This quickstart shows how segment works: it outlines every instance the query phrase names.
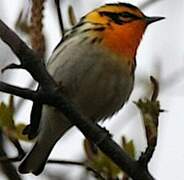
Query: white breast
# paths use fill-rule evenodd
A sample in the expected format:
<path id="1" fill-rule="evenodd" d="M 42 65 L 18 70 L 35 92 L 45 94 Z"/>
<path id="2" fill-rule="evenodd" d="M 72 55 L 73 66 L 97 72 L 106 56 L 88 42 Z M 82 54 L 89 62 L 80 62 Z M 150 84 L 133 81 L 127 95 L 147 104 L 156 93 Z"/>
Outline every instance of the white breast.
<path id="1" fill-rule="evenodd" d="M 76 44 L 74 43 L 69 43 L 69 46 L 64 45 L 62 47 L 57 49 L 51 58 L 48 65 L 48 71 L 54 78 L 58 83 L 63 83 L 65 95 L 69 97 L 75 104 L 78 108 L 81 113 L 95 121 L 106 118 L 110 116 L 119 110 L 127 100 L 132 90 L 133 84 L 133 76 L 130 77 L 130 73 L 127 64 L 120 63 L 120 57 L 116 55 L 113 55 L 99 45 L 94 45 L 87 42 L 83 43 L 79 45 L 75 39 Z"/>

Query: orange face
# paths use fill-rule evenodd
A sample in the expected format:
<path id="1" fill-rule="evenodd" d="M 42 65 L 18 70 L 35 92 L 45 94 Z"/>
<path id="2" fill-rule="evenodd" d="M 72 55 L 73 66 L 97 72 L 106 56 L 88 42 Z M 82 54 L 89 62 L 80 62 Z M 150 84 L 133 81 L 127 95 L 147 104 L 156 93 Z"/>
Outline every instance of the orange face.
<path id="1" fill-rule="evenodd" d="M 125 24 L 124 26 L 120 26 L 116 24 L 112 24 L 112 29 L 106 29 L 106 31 L 104 31 L 104 35 L 105 37 L 104 42 L 107 47 L 113 50 L 113 52 L 115 52 L 126 57 L 128 58 L 126 59 L 131 59 L 135 57 L 136 51 L 141 39 L 146 27 L 146 23 L 145 22 L 141 20 L 137 20 L 130 23 Z"/>
<path id="2" fill-rule="evenodd" d="M 125 3 L 121 3 L 117 4 L 108 4 L 99 8 L 94 11 L 93 11 L 86 16 L 84 20 L 88 22 L 104 25 L 105 29 L 104 31 L 99 33 L 100 34 L 98 35 L 103 37 L 103 42 L 106 47 L 111 49 L 113 53 L 114 52 L 118 54 L 122 55 L 128 59 L 134 59 L 135 55 L 136 55 L 136 51 L 147 25 L 158 20 L 164 19 L 160 17 L 147 17 L 136 7 L 132 5 Z"/>

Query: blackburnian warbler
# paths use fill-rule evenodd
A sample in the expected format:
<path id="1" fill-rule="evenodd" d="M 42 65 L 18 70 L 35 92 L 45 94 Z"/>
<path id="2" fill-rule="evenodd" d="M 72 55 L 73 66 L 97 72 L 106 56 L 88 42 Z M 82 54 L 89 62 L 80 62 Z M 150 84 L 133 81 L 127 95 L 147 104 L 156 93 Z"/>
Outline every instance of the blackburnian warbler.
<path id="1" fill-rule="evenodd" d="M 89 13 L 81 19 L 79 23 L 66 33 L 54 51 L 47 65 L 48 70 L 58 84 L 62 84 L 63 90 L 63 94 L 71 100 L 75 105 L 80 113 L 94 121 L 94 123 L 109 117 L 120 110 L 129 97 L 133 88 L 134 80 L 134 73 L 136 65 L 135 57 L 138 46 L 145 30 L 149 24 L 163 19 L 163 17 L 147 17 L 136 7 L 130 4 L 124 3 L 120 3 L 116 4 L 107 4 L 96 9 Z M 19 167 L 19 171 L 22 173 L 32 173 L 36 175 L 41 173 L 45 165 L 49 155 L 55 144 L 72 125 L 68 119 L 57 109 L 45 105 L 43 109 L 39 131 L 35 144 L 30 153 L 25 158 Z"/>

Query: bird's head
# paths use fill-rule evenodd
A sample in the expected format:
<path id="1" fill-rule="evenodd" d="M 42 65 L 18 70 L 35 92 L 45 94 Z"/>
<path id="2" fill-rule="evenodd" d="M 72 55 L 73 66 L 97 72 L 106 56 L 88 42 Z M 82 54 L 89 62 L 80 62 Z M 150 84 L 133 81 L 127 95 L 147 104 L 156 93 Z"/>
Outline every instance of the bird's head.
<path id="1" fill-rule="evenodd" d="M 104 42 L 106 46 L 107 46 L 118 53 L 123 54 L 126 56 L 131 57 L 135 57 L 136 51 L 146 27 L 150 24 L 157 21 L 164 19 L 164 17 L 151 17 L 145 16 L 141 10 L 135 6 L 132 5 L 127 3 L 120 3 L 116 4 L 107 4 L 91 12 L 84 17 L 83 21 L 90 22 L 96 24 L 101 24 L 105 26 L 106 27 L 102 33 L 101 31 L 101 34 L 104 38 Z"/>

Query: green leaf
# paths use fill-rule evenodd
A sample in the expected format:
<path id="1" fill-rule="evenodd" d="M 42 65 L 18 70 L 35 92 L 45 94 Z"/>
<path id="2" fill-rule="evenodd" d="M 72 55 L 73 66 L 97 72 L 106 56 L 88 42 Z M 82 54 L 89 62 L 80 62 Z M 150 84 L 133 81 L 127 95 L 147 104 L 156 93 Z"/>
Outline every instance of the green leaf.
<path id="1" fill-rule="evenodd" d="M 21 123 L 19 124 L 18 125 L 17 123 L 16 128 L 14 136 L 15 135 L 14 137 L 17 139 L 24 141 L 29 141 L 30 143 L 30 140 L 29 140 L 27 135 L 23 135 L 22 133 L 23 129 L 27 126 L 25 124 Z"/>
<path id="2" fill-rule="evenodd" d="M 133 140 L 127 141 L 125 137 L 123 135 L 122 141 L 123 141 L 122 145 L 123 143 L 123 147 L 125 151 L 126 152 L 128 152 L 126 153 L 134 159 L 135 159 L 135 153 L 136 155 L 135 151 L 136 153 L 135 146 Z"/>
<path id="3" fill-rule="evenodd" d="M 28 141 L 27 135 L 23 135 L 22 132 L 26 125 L 25 124 L 21 124 L 15 125 L 15 122 L 13 117 L 15 112 L 14 111 L 14 101 L 13 96 L 10 96 L 9 101 L 7 105 L 3 102 L 0 103 L 0 127 L 4 134 L 10 139 L 14 139 Z"/>
<path id="4" fill-rule="evenodd" d="M 89 165 L 99 172 L 107 179 L 112 179 L 117 177 L 121 171 L 119 167 L 112 162 L 109 158 L 96 147 L 87 140 L 85 140 L 84 143 L 84 148 Z"/>
<path id="5" fill-rule="evenodd" d="M 2 102 L 0 105 L 0 128 L 4 129 L 5 128 L 11 129 L 15 128 L 13 117 L 14 113 L 13 100 L 12 96 L 11 98 L 10 96 L 9 103 L 7 106 L 6 104 Z"/>
<path id="6" fill-rule="evenodd" d="M 97 156 L 95 156 L 94 160 L 91 162 L 92 166 L 107 177 L 109 178 L 110 177 L 117 177 L 118 175 L 121 171 L 119 167 L 114 163 L 103 153 L 99 150 L 98 150 L 99 152 Z"/>

